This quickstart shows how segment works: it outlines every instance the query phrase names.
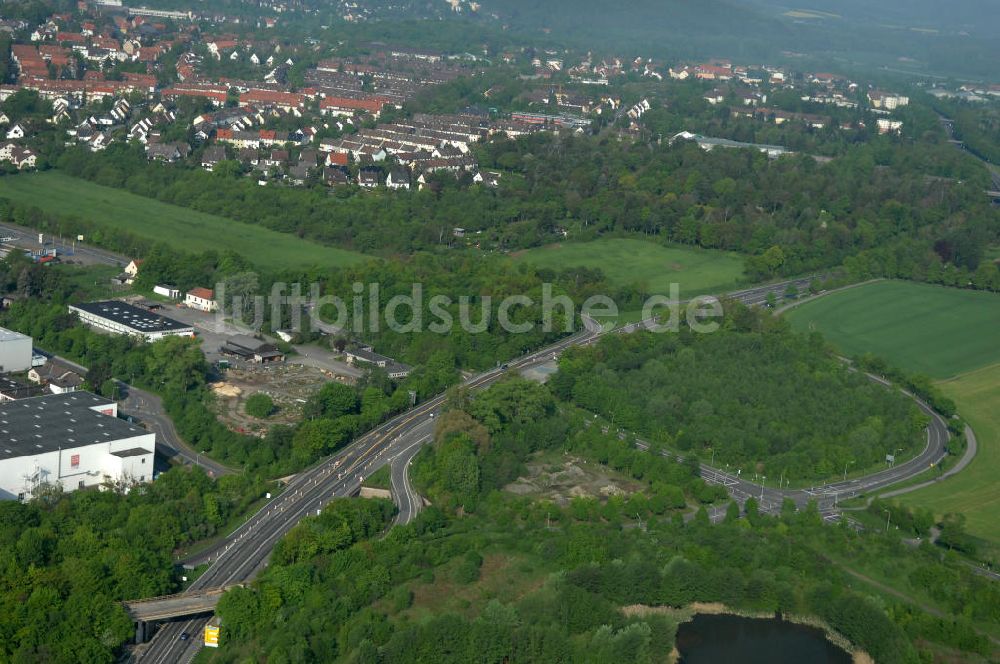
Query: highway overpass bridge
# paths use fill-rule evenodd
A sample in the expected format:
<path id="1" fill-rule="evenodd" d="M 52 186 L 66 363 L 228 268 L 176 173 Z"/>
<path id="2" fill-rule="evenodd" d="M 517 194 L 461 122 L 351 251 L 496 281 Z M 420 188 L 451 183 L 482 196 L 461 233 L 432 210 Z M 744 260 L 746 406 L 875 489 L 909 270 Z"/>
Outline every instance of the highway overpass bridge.
<path id="1" fill-rule="evenodd" d="M 213 588 L 200 591 L 183 593 L 124 602 L 126 610 L 136 625 L 136 643 L 143 643 L 146 639 L 146 632 L 149 624 L 169 620 L 205 614 L 214 612 L 219 600 L 226 590 L 239 584 L 221 588 Z"/>

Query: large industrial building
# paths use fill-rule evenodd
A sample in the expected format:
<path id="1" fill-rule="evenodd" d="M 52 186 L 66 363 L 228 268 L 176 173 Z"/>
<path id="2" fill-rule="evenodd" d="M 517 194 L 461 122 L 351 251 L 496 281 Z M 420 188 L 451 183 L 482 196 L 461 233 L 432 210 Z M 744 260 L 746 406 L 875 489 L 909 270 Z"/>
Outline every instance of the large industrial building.
<path id="1" fill-rule="evenodd" d="M 29 370 L 32 365 L 32 338 L 0 327 L 0 373 L 14 373 Z"/>
<path id="2" fill-rule="evenodd" d="M 171 319 L 149 310 L 134 306 L 124 302 L 113 300 L 69 305 L 69 312 L 77 315 L 84 323 L 102 330 L 118 334 L 124 334 L 141 337 L 151 342 L 170 336 L 194 336 L 193 326 Z"/>
<path id="3" fill-rule="evenodd" d="M 29 499 L 40 486 L 60 484 L 65 491 L 100 485 L 106 481 L 128 485 L 152 480 L 154 470 L 155 434 L 117 418 L 117 403 L 87 392 L 78 391 L 66 394 L 51 394 L 0 403 L 0 499 Z"/>

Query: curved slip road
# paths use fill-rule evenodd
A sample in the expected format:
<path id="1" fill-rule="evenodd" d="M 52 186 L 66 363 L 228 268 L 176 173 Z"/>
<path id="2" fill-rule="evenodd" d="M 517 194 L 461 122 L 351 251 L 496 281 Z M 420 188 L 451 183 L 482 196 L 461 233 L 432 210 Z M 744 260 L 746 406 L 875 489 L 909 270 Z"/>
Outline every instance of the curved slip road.
<path id="1" fill-rule="evenodd" d="M 251 580 L 263 569 L 276 542 L 304 517 L 315 514 L 333 499 L 357 493 L 364 479 L 394 458 L 398 460 L 414 454 L 429 437 L 434 419 L 445 399 L 443 393 L 392 419 L 361 437 L 333 456 L 293 478 L 282 493 L 273 499 L 213 549 L 188 563 L 210 562 L 210 567 L 189 588 L 187 592 L 197 592 Z M 140 662 L 158 664 L 189 661 L 201 646 L 201 634 L 189 631 L 198 621 L 167 623 L 159 630 L 140 657 Z M 508 364 L 509 370 L 523 370 L 549 361 L 570 346 L 589 343 L 600 335 L 599 326 L 589 320 L 586 330 Z M 462 385 L 469 389 L 484 389 L 504 376 L 504 371 L 496 368 L 465 381 Z M 416 512 L 419 501 L 411 491 L 402 492 L 412 503 L 405 511 L 409 520 Z M 185 641 L 180 640 L 181 632 L 188 632 L 192 637 Z"/>
<path id="2" fill-rule="evenodd" d="M 445 399 L 443 393 L 390 420 L 360 437 L 342 450 L 292 479 L 283 493 L 273 499 L 213 549 L 190 561 L 193 565 L 208 561 L 210 567 L 188 590 L 194 592 L 250 581 L 263 569 L 276 542 L 305 516 L 315 514 L 334 498 L 354 495 L 366 477 L 385 464 L 396 461 L 395 484 L 405 489 L 393 492 L 403 519 L 411 519 L 418 509 L 419 500 L 408 486 L 405 470 L 409 460 L 429 437 L 434 419 Z M 802 506 L 815 497 L 823 509 L 834 507 L 839 497 L 901 481 L 921 471 L 942 455 L 948 432 L 942 420 L 918 399 L 918 405 L 932 417 L 927 447 L 917 458 L 869 477 L 828 485 L 811 490 L 781 490 L 758 485 L 717 469 L 703 467 L 703 474 L 728 488 L 731 494 L 741 502 L 751 495 L 759 499 L 763 509 L 778 509 L 786 496 Z M 142 656 L 142 663 L 188 662 L 201 646 L 200 634 L 181 642 L 179 636 L 189 622 L 168 624 L 159 630 Z M 568 347 L 593 343 L 603 332 L 597 322 L 587 319 L 584 331 L 510 363 L 507 369 L 521 371 L 549 362 Z M 767 285 L 734 293 L 728 296 L 751 306 L 765 301 L 768 292 L 783 292 L 790 282 L 800 288 L 809 287 L 811 278 Z M 469 378 L 462 385 L 468 389 L 483 389 L 498 381 L 505 374 L 500 368 Z M 722 518 L 725 507 L 712 511 L 712 519 Z M 625 332 L 641 329 L 646 323 L 629 325 Z"/>

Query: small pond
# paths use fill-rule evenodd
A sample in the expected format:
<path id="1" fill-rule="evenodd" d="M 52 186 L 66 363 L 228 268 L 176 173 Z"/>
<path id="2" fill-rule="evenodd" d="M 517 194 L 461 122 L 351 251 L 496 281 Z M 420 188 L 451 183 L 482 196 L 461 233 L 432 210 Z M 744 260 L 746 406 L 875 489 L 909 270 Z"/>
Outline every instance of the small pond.
<path id="1" fill-rule="evenodd" d="M 746 618 L 732 615 L 714 615 L 698 614 L 694 619 L 679 626 L 677 636 L 677 646 L 682 664 L 852 664 L 851 655 L 828 641 L 820 629 L 775 619 Z"/>

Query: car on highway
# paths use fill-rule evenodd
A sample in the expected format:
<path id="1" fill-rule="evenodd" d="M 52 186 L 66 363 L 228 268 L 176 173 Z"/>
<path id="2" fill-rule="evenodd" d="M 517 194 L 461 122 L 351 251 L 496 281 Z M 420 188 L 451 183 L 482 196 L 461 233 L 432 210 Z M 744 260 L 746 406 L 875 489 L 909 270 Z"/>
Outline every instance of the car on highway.
<path id="1" fill-rule="evenodd" d="M 189 633 L 187 632 L 181 632 L 179 638 L 181 641 L 185 641 L 189 639 Z"/>

